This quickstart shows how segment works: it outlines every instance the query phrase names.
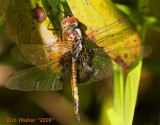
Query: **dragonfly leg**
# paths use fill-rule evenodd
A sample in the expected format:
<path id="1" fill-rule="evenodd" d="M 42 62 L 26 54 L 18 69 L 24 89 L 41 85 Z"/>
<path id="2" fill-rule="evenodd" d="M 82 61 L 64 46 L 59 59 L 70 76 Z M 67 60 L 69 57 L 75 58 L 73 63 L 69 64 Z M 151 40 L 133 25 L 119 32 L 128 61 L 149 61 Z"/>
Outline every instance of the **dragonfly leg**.
<path id="1" fill-rule="evenodd" d="M 53 30 L 51 31 L 57 30 L 61 30 L 59 29 L 53 29 L 49 28 L 50 22 L 49 23 L 47 27 L 48 30 Z"/>
<path id="2" fill-rule="evenodd" d="M 52 17 L 54 24 L 60 27 L 61 27 L 55 20 L 58 15 L 60 11 L 62 12 L 57 6 L 58 10 L 58 11 L 55 16 L 56 17 Z M 53 30 L 51 31 L 56 30 L 61 30 L 59 29 L 51 29 L 49 28 L 50 22 L 49 23 L 47 27 L 48 30 Z M 63 13 L 64 13 L 65 12 L 63 12 Z"/>
<path id="3" fill-rule="evenodd" d="M 68 15 L 57 6 L 58 12 L 57 13 L 61 12 L 65 14 L 66 15 Z"/>
<path id="4" fill-rule="evenodd" d="M 76 70 L 77 58 L 76 57 L 72 57 L 72 61 L 71 74 L 71 79 L 72 93 L 74 106 L 74 110 L 78 120 L 78 122 L 80 122 L 80 118 L 79 103 L 79 97 L 78 93 L 77 80 L 77 68 Z"/>

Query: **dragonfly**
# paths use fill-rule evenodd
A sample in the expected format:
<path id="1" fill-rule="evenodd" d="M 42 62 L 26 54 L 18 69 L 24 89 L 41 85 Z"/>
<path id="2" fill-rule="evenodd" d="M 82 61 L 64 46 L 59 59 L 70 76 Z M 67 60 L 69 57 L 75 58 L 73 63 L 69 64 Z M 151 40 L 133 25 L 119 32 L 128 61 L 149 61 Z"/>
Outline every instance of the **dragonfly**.
<path id="1" fill-rule="evenodd" d="M 125 35 L 129 31 L 131 35 L 134 33 L 133 26 L 125 28 L 126 23 L 129 23 L 128 18 L 124 18 L 119 21 L 106 26 L 94 31 L 86 36 L 83 37 L 82 30 L 78 27 L 79 23 L 78 19 L 72 15 L 65 15 L 61 23 L 61 35 L 55 42 L 50 45 L 36 44 L 22 44 L 22 43 L 18 45 L 23 53 L 36 67 L 32 67 L 15 73 L 9 77 L 6 83 L 6 88 L 24 91 L 31 91 L 35 90 L 40 91 L 55 91 L 63 89 L 64 83 L 68 76 L 70 75 L 71 77 L 72 97 L 73 95 L 74 110 L 79 122 L 80 120 L 79 99 L 77 83 L 82 84 L 87 84 L 95 82 L 104 79 L 112 74 L 112 59 L 122 68 L 127 69 L 134 63 L 136 57 L 140 55 L 141 49 L 141 43 L 131 39 L 135 44 L 125 47 L 120 44 L 122 40 L 123 40 L 129 37 Z M 42 8 L 37 5 L 32 15 L 37 22 L 41 23 L 46 20 L 46 15 Z M 116 32 L 112 29 L 116 27 L 123 27 L 123 30 Z M 108 45 L 107 49 L 103 47 L 104 40 Z M 93 36 L 96 36 L 100 39 L 94 39 Z M 41 14 L 38 14 L 37 10 L 40 10 Z M 96 46 L 98 45 L 102 45 L 102 47 Z"/>

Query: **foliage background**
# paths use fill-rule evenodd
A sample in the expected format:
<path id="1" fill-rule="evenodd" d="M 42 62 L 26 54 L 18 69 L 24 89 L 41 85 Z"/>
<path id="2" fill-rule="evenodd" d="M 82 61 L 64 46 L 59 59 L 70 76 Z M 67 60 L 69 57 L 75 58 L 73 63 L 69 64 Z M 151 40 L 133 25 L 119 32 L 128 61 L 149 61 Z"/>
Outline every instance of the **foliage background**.
<path id="1" fill-rule="evenodd" d="M 0 124 L 4 124 L 2 121 L 3 118 L 42 118 L 55 117 L 54 124 L 74 124 L 75 119 L 73 119 L 74 115 L 72 104 L 72 99 L 70 85 L 66 85 L 64 90 L 57 93 L 51 92 L 25 92 L 15 91 L 9 90 L 4 87 L 5 82 L 7 78 L 10 74 L 26 67 L 23 63 L 11 57 L 10 52 L 12 48 L 15 44 L 9 37 L 6 24 L 4 16 L 0 20 Z M 160 124 L 160 96 L 160 83 L 159 85 L 160 78 L 160 57 L 159 53 L 160 39 L 160 31 L 154 29 L 150 27 L 147 27 L 146 35 L 145 39 L 145 43 L 149 44 L 152 48 L 152 54 L 148 58 L 144 59 L 140 85 L 139 90 L 137 104 L 133 121 L 133 125 L 156 125 Z M 82 122 L 90 124 L 100 124 L 102 109 L 103 104 L 107 102 L 108 109 L 112 104 L 112 92 L 113 94 L 112 76 L 102 81 L 85 86 L 79 86 L 80 103 L 80 107 L 82 116 Z M 151 14 L 160 18 L 160 0 L 153 0 L 149 3 L 152 9 Z M 114 0 L 114 2 L 119 3 L 125 4 L 132 7 L 138 6 L 135 0 Z M 15 122 L 10 124 L 16 124 Z M 107 123 L 108 122 L 106 118 Z"/>

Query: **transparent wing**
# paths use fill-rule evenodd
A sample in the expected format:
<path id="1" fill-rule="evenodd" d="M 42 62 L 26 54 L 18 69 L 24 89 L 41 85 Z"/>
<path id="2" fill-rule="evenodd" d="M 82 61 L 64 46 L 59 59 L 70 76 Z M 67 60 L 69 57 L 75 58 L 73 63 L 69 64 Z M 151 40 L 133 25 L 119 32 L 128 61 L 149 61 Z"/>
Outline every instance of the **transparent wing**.
<path id="1" fill-rule="evenodd" d="M 31 68 L 25 69 L 16 73 L 15 73 L 8 78 L 6 83 L 5 86 L 10 89 L 25 91 L 35 91 L 33 90 L 42 91 L 55 91 L 63 89 L 63 82 L 59 79 L 61 75 L 61 72 L 57 73 L 48 72 L 38 69 L 40 68 L 33 67 Z"/>
<path id="2" fill-rule="evenodd" d="M 128 28 L 127 24 L 131 24 L 129 23 L 134 22 L 142 23 L 143 19 L 144 12 L 148 9 L 149 9 L 149 6 L 143 6 L 141 9 L 137 10 L 136 10 L 133 12 L 128 16 L 123 17 L 120 19 L 116 19 L 118 20 L 110 24 L 100 28 L 86 35 L 93 40 L 95 39 L 93 38 L 98 38 L 97 40 L 103 39 L 111 37 L 110 35 L 114 35 L 114 34 L 116 35 L 117 33 L 115 32 L 123 31 L 123 29 L 126 30 L 126 28 L 129 29 L 131 25 Z"/>
<path id="3" fill-rule="evenodd" d="M 32 64 L 24 55 L 21 51 L 19 47 L 18 46 L 14 46 L 11 51 L 12 52 L 10 52 L 12 57 L 24 63 L 25 64 L 32 65 Z"/>
<path id="4" fill-rule="evenodd" d="M 42 45 L 38 44 L 23 44 L 19 46 L 25 56 L 26 57 L 31 61 L 33 65 L 35 65 L 41 69 L 46 70 L 59 72 L 62 68 L 60 62 L 59 62 L 61 58 L 72 50 L 72 44 L 74 44 L 70 41 L 62 41 L 60 42 L 56 42 L 56 43 L 49 46 Z M 59 70 L 54 70 L 54 67 L 59 67 Z"/>
<path id="5" fill-rule="evenodd" d="M 128 69 L 135 61 L 135 57 L 139 56 L 141 52 L 142 47 L 141 42 L 141 40 L 139 36 L 132 28 L 132 25 L 131 27 L 124 29 L 121 31 L 111 34 L 108 36 L 102 38 L 98 40 L 97 39 L 97 44 L 104 47 L 104 51 L 109 55 L 111 59 L 117 63 L 121 68 Z"/>
<path id="6" fill-rule="evenodd" d="M 40 91 L 54 91 L 62 89 L 64 81 L 61 81 L 60 78 L 62 74 L 62 72 L 61 72 L 63 68 L 62 64 L 60 64 L 60 59 L 64 57 L 65 58 L 69 53 L 70 55 L 70 51 L 72 48 L 72 42 L 68 41 L 59 41 L 49 46 L 42 45 L 38 44 L 22 44 L 19 46 L 23 53 L 33 64 L 37 66 L 38 67 L 28 68 L 30 69 L 25 69 L 14 74 L 9 77 L 6 83 L 6 87 L 12 89 L 14 89 L 24 91 L 31 91 L 35 90 Z"/>
<path id="7" fill-rule="evenodd" d="M 115 61 L 119 66 L 125 69 L 127 69 L 134 63 L 135 59 L 135 57 L 140 55 L 141 49 L 141 40 L 139 36 L 134 29 L 132 24 L 128 21 L 128 18 L 125 18 L 116 23 L 114 23 L 110 26 L 103 27 L 95 31 L 88 35 L 88 37 L 92 39 L 98 46 L 103 47 L 105 52 L 109 55 L 111 59 Z"/>

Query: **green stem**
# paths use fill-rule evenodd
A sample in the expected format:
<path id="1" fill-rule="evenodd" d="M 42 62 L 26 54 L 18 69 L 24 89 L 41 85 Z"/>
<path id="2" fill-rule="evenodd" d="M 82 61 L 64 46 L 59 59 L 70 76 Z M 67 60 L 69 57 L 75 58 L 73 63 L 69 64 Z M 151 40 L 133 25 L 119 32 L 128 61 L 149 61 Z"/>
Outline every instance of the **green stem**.
<path id="1" fill-rule="evenodd" d="M 113 73 L 114 71 L 113 80 L 113 106 L 112 108 L 108 110 L 108 116 L 110 120 L 111 124 L 112 125 L 123 125 L 122 117 L 123 111 L 124 90 L 123 72 L 123 70 L 113 62 Z"/>
<path id="2" fill-rule="evenodd" d="M 124 99 L 124 111 L 123 118 L 124 124 L 122 125 L 132 125 L 133 119 L 136 103 L 138 91 L 139 84 L 140 80 L 142 64 L 142 60 L 139 60 L 139 61 L 138 65 L 134 68 L 132 68 L 128 74 L 127 80 L 126 83 Z M 138 27 L 137 29 L 141 38 L 142 42 L 143 43 L 144 43 L 146 27 L 143 25 L 139 25 L 136 27 Z M 148 0 L 139 0 L 139 8 L 141 8 L 143 6 L 148 4 Z"/>

